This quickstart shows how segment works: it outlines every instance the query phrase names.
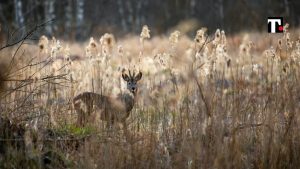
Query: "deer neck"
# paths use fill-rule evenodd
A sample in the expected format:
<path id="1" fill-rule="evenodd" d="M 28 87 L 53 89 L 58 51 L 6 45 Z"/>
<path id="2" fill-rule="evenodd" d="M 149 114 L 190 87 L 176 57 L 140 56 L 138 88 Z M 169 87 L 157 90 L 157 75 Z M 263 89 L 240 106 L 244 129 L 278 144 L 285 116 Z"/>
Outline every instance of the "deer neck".
<path id="1" fill-rule="evenodd" d="M 130 112 L 132 110 L 135 103 L 135 95 L 128 91 L 124 92 L 123 92 L 119 94 L 119 99 L 121 99 L 121 101 L 125 106 L 126 112 Z"/>

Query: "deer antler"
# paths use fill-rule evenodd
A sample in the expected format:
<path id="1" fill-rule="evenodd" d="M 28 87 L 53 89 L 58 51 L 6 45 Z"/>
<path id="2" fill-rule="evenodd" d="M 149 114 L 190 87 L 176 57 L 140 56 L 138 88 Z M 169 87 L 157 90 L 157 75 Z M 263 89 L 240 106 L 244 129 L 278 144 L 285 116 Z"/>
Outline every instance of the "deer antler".
<path id="1" fill-rule="evenodd" d="M 124 67 L 121 72 L 122 72 L 123 75 L 126 71 L 126 69 Z"/>
<path id="2" fill-rule="evenodd" d="M 132 77 L 131 72 L 128 68 L 129 76 L 131 79 Z"/>

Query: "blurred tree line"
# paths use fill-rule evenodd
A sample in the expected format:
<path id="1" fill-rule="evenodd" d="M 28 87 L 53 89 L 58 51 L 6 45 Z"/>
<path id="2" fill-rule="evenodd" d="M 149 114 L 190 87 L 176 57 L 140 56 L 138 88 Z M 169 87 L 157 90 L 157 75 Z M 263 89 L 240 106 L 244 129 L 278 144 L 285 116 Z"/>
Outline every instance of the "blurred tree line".
<path id="1" fill-rule="evenodd" d="M 267 28 L 267 16 L 283 16 L 285 22 L 289 22 L 291 26 L 298 26 L 300 22 L 300 9 L 299 11 L 300 4 L 300 0 L 202 0 L 102 0 L 0 0 L 0 21 L 3 29 L 12 29 L 21 27 L 27 24 L 43 22 L 54 18 L 54 22 L 45 27 L 44 33 L 48 35 L 53 35 L 69 39 L 84 39 L 92 35 L 108 32 L 121 34 L 132 33 L 139 33 L 142 25 L 146 24 L 150 27 L 152 32 L 161 33 L 168 31 L 184 21 L 193 21 L 191 22 L 184 22 L 183 26 L 197 24 L 192 28 L 205 26 L 212 30 L 219 28 L 225 29 L 229 33 L 234 33 L 243 30 L 258 30 L 263 31 Z"/>

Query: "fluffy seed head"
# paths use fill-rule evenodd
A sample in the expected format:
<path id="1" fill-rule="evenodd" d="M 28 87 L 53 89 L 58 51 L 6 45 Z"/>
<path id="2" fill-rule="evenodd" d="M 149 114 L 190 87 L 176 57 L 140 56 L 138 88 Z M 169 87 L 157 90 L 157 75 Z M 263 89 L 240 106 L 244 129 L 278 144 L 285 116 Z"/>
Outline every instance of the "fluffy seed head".
<path id="1" fill-rule="evenodd" d="M 150 31 L 147 25 L 144 25 L 142 29 L 142 31 L 140 35 L 140 39 L 141 43 L 144 39 L 148 38 L 149 40 L 150 36 Z"/>
<path id="2" fill-rule="evenodd" d="M 200 29 L 199 29 L 196 34 L 194 41 L 197 43 L 202 44 L 205 42 L 206 38 L 207 27 L 206 29 L 205 27 Z"/>
<path id="3" fill-rule="evenodd" d="M 39 41 L 38 45 L 41 53 L 48 53 L 48 46 L 49 42 L 48 38 L 44 35 L 39 39 Z"/>
<path id="4" fill-rule="evenodd" d="M 94 39 L 95 38 L 91 37 L 88 45 L 86 48 L 86 56 L 89 57 L 93 57 L 97 56 L 98 51 L 97 48 L 97 44 Z"/>
<path id="5" fill-rule="evenodd" d="M 173 34 L 172 32 L 169 38 L 169 42 L 170 42 L 172 46 L 174 46 L 178 43 L 179 35 L 180 37 L 180 32 L 176 30 L 175 32 L 174 30 Z"/>
<path id="6" fill-rule="evenodd" d="M 115 38 L 113 34 L 105 33 L 100 39 L 100 44 L 102 45 L 106 45 L 110 47 L 113 47 L 115 44 Z"/>

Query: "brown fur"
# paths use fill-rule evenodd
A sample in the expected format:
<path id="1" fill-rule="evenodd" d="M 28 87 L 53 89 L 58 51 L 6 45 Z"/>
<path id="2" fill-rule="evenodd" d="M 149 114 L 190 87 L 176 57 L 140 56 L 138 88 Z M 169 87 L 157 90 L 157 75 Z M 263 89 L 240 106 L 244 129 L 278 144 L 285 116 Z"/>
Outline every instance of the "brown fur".
<path id="1" fill-rule="evenodd" d="M 125 124 L 126 119 L 129 117 L 130 113 L 133 108 L 135 101 L 135 95 L 137 88 L 133 91 L 128 91 L 121 93 L 116 97 L 112 97 L 99 94 L 91 92 L 85 92 L 78 95 L 73 99 L 74 108 L 78 114 L 77 125 L 83 126 L 88 122 L 94 122 L 96 117 L 96 113 L 100 113 L 100 119 L 108 122 L 108 125 L 112 125 L 117 122 Z M 122 76 L 125 81 L 130 82 L 137 82 L 142 77 L 140 73 L 140 77 L 134 76 L 123 74 Z"/>

